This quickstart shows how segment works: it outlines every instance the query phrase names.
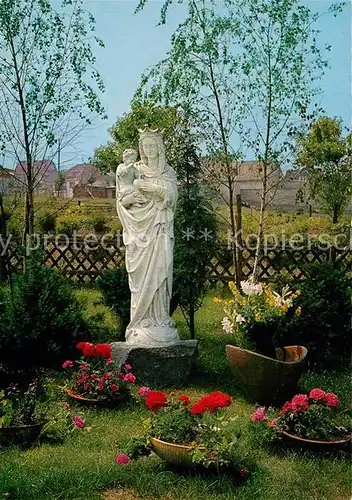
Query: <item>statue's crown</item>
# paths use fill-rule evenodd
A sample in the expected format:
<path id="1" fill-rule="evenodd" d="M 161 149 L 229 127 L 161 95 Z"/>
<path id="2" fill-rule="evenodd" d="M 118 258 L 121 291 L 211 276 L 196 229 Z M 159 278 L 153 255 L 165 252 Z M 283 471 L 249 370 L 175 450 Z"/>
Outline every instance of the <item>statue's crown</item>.
<path id="1" fill-rule="evenodd" d="M 149 128 L 148 124 L 147 126 L 146 124 L 144 129 L 138 129 L 140 136 L 141 139 L 148 137 L 162 137 L 164 130 L 154 129 Z"/>

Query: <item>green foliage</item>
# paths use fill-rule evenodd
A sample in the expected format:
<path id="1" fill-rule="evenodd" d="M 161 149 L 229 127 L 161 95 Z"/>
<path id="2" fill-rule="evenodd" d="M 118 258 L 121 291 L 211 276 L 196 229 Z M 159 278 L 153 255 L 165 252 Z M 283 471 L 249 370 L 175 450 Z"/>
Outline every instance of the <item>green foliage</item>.
<path id="1" fill-rule="evenodd" d="M 306 278 L 296 285 L 300 290 L 300 294 L 295 300 L 295 305 L 301 308 L 301 315 L 296 317 L 281 328 L 282 342 L 286 345 L 298 344 L 307 347 L 309 359 L 312 363 L 322 366 L 329 362 L 329 357 L 348 355 L 351 345 L 350 323 L 351 319 L 351 285 L 345 268 L 328 262 L 308 265 L 306 269 Z"/>
<path id="2" fill-rule="evenodd" d="M 169 163 L 177 171 L 179 183 L 179 197 L 176 210 L 175 219 L 174 279 L 173 288 L 173 299 L 172 304 L 180 306 L 188 321 L 192 339 L 195 335 L 194 314 L 201 307 L 207 286 L 207 277 L 209 266 L 216 247 L 216 219 L 210 203 L 204 196 L 199 179 L 201 175 L 201 167 L 199 154 L 194 139 L 187 128 L 180 128 L 175 131 L 169 150 Z"/>
<path id="3" fill-rule="evenodd" d="M 106 270 L 96 281 L 97 287 L 102 291 L 105 304 L 113 309 L 113 310 L 120 318 L 121 322 L 119 330 L 119 333 L 122 338 L 125 332 L 126 326 L 128 325 L 130 317 L 130 293 L 128 281 L 128 274 L 124 265 L 120 265 L 119 268 Z"/>
<path id="4" fill-rule="evenodd" d="M 39 223 L 40 229 L 42 233 L 46 234 L 55 232 L 56 225 L 56 221 L 57 217 L 56 214 L 50 213 L 46 213 L 40 218 Z"/>
<path id="5" fill-rule="evenodd" d="M 223 301 L 220 298 L 214 299 L 218 302 L 223 302 L 226 315 L 222 322 L 223 328 L 227 333 L 232 333 L 235 341 L 239 346 L 245 349 L 253 349 L 265 356 L 276 358 L 276 354 L 275 347 L 277 347 L 278 334 L 285 323 L 291 321 L 294 316 L 300 313 L 300 308 L 293 303 L 298 294 L 291 291 L 288 285 L 282 288 L 279 293 L 275 292 L 272 286 L 268 284 L 255 284 L 249 280 L 247 281 L 241 281 L 241 291 L 238 290 L 233 282 L 229 283 L 233 295 L 232 299 Z"/>
<path id="6" fill-rule="evenodd" d="M 112 139 L 106 144 L 96 149 L 94 154 L 93 163 L 103 172 L 111 170 L 115 171 L 117 167 L 122 161 L 122 154 L 124 149 L 133 148 L 138 151 L 138 140 L 139 134 L 138 129 L 143 129 L 147 123 L 153 129 L 158 128 L 164 131 L 164 138 L 167 150 L 168 144 L 168 140 L 173 133 L 176 125 L 179 119 L 176 110 L 170 107 L 161 107 L 155 106 L 147 101 L 140 102 L 136 98 L 131 105 L 131 111 L 120 118 L 109 130 L 109 134 Z"/>
<path id="7" fill-rule="evenodd" d="M 192 415 L 187 407 L 179 405 L 175 405 L 175 407 L 168 407 L 164 410 L 159 410 L 157 414 L 154 417 L 152 422 L 150 431 L 151 435 L 157 438 L 168 442 L 182 444 L 188 444 L 193 442 L 197 438 L 198 430 L 198 421 L 196 417 Z"/>
<path id="8" fill-rule="evenodd" d="M 321 203 L 331 216 L 333 220 L 333 223 L 337 223 L 349 201 L 352 191 L 352 154 L 351 141 L 352 133 L 345 137 L 342 136 L 342 126 L 340 120 L 326 117 L 322 117 L 317 120 L 306 135 L 301 135 L 297 142 L 298 147 L 297 158 L 297 163 L 308 170 L 309 175 L 309 179 L 307 187 L 310 196 Z"/>
<path id="9" fill-rule="evenodd" d="M 39 255 L 31 254 L 25 274 L 14 276 L 12 292 L 4 289 L 0 291 L 0 344 L 1 348 L 0 363 L 1 371 L 17 377 L 22 372 L 26 373 L 31 372 L 39 367 L 56 367 L 67 357 L 76 352 L 74 348 L 76 339 L 86 335 L 86 328 L 82 318 L 81 308 L 75 299 L 71 288 L 56 271 L 43 265 Z"/>
<path id="10" fill-rule="evenodd" d="M 74 294 L 82 309 L 82 316 L 86 330 L 86 336 L 84 336 L 85 332 L 82 332 L 82 337 L 79 339 L 84 341 L 88 339 L 95 343 L 102 343 L 115 341 L 119 339 L 117 332 L 117 330 L 119 319 L 111 308 L 103 303 L 103 299 L 102 295 L 98 290 L 90 288 L 78 288 Z"/>
<path id="11" fill-rule="evenodd" d="M 38 423 L 43 422 L 44 418 L 44 413 L 38 406 L 38 390 L 36 382 L 32 381 L 27 388 L 21 388 L 16 385 L 12 385 L 4 391 L 0 392 L 0 428 L 5 427 L 31 425 Z"/>

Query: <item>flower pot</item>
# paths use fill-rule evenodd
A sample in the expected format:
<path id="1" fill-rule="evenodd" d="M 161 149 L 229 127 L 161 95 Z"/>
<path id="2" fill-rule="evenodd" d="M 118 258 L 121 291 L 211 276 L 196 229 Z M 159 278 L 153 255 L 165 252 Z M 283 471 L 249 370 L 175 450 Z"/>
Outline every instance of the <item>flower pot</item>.
<path id="1" fill-rule="evenodd" d="M 96 398 L 88 398 L 78 394 L 73 391 L 69 388 L 67 388 L 66 393 L 70 398 L 75 400 L 80 403 L 91 405 L 114 406 L 118 405 L 128 399 L 128 394 L 124 393 L 120 394 L 113 400 L 102 399 Z"/>
<path id="2" fill-rule="evenodd" d="M 295 393 L 299 379 L 306 367 L 307 357 L 307 349 L 302 346 L 289 346 L 282 348 L 276 349 L 277 360 L 273 359 L 252 351 L 249 351 L 233 345 L 226 345 L 226 355 L 229 366 L 239 386 L 243 391 L 247 397 L 256 401 L 266 403 L 281 403 L 288 399 Z"/>
<path id="3" fill-rule="evenodd" d="M 171 443 L 152 437 L 150 439 L 150 443 L 154 452 L 162 459 L 173 465 L 187 467 L 196 465 L 192 461 L 192 457 L 190 452 L 195 448 L 189 445 L 183 445 Z M 204 449 L 204 447 L 200 447 L 200 449 Z"/>
<path id="4" fill-rule="evenodd" d="M 0 427 L 0 445 L 7 445 L 30 444 L 37 440 L 46 422 L 44 421 L 39 423 L 30 425 L 17 426 L 9 427 Z"/>
<path id="5" fill-rule="evenodd" d="M 336 449 L 347 449 L 351 446 L 352 440 L 352 434 L 349 434 L 339 440 L 329 441 L 313 440 L 296 436 L 284 431 L 281 431 L 281 435 L 283 436 L 285 443 L 291 446 L 300 448 L 304 449 L 308 449 L 318 451 L 328 451 Z"/>

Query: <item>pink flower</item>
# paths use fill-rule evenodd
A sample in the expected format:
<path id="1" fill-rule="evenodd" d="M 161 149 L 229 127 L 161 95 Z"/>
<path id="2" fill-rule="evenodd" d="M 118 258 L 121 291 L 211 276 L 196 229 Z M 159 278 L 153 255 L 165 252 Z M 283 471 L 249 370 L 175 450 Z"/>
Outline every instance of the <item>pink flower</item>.
<path id="1" fill-rule="evenodd" d="M 252 415 L 251 414 L 251 418 L 252 422 L 263 422 L 265 419 L 265 408 L 263 407 L 259 408 L 258 407 Z"/>
<path id="2" fill-rule="evenodd" d="M 298 412 L 305 411 L 308 409 L 309 405 L 308 396 L 305 394 L 298 394 L 293 397 L 293 398 L 291 402 L 292 408 L 294 412 Z"/>
<path id="3" fill-rule="evenodd" d="M 143 386 L 137 391 L 139 396 L 143 398 L 146 398 L 151 391 L 151 389 L 149 387 Z"/>
<path id="4" fill-rule="evenodd" d="M 119 386 L 116 384 L 112 384 L 111 387 L 112 392 L 117 392 L 119 390 Z"/>
<path id="5" fill-rule="evenodd" d="M 62 368 L 64 369 L 68 368 L 72 368 L 74 365 L 74 363 L 72 361 L 68 360 L 67 360 L 62 364 Z"/>
<path id="6" fill-rule="evenodd" d="M 324 398 L 327 404 L 327 406 L 332 407 L 338 407 L 340 403 L 338 396 L 333 393 L 326 393 Z"/>
<path id="7" fill-rule="evenodd" d="M 73 419 L 74 424 L 77 428 L 82 429 L 85 427 L 85 421 L 82 417 L 78 416 L 74 416 Z"/>
<path id="8" fill-rule="evenodd" d="M 86 391 L 87 391 L 89 387 L 89 384 L 87 383 L 85 383 L 83 387 L 85 392 Z"/>
<path id="9" fill-rule="evenodd" d="M 98 391 L 101 392 L 103 391 L 104 387 L 104 380 L 101 380 L 98 385 Z"/>
<path id="10" fill-rule="evenodd" d="M 111 380 L 113 378 L 113 374 L 110 372 L 108 372 L 104 374 L 103 377 L 106 380 Z"/>
<path id="11" fill-rule="evenodd" d="M 57 403 L 58 405 L 59 406 L 66 408 L 70 408 L 70 404 L 67 402 L 61 402 Z"/>
<path id="12" fill-rule="evenodd" d="M 81 370 L 84 371 L 87 369 L 87 364 L 88 363 L 84 362 L 81 364 Z"/>
<path id="13" fill-rule="evenodd" d="M 325 399 L 325 394 L 326 394 L 324 390 L 317 388 L 315 388 L 311 390 L 309 394 L 309 398 L 314 400 L 315 401 Z"/>
<path id="14" fill-rule="evenodd" d="M 129 364 L 125 364 L 124 366 L 125 370 L 127 370 L 128 371 L 132 369 L 132 366 Z"/>
<path id="15" fill-rule="evenodd" d="M 276 418 L 272 419 L 268 424 L 268 427 L 271 428 L 276 429 L 278 427 L 277 423 L 278 419 Z"/>
<path id="16" fill-rule="evenodd" d="M 94 381 L 98 379 L 98 375 L 94 373 L 91 375 L 91 379 Z"/>
<path id="17" fill-rule="evenodd" d="M 127 373 L 124 377 L 123 381 L 129 383 L 134 384 L 136 380 L 136 377 L 131 373 Z"/>
<path id="18" fill-rule="evenodd" d="M 112 359 L 110 358 L 106 360 L 106 366 L 108 366 L 112 363 Z"/>
<path id="19" fill-rule="evenodd" d="M 121 465 L 125 465 L 129 463 L 130 462 L 130 458 L 125 454 L 123 453 L 119 453 L 118 455 L 117 453 L 116 460 L 117 464 Z"/>

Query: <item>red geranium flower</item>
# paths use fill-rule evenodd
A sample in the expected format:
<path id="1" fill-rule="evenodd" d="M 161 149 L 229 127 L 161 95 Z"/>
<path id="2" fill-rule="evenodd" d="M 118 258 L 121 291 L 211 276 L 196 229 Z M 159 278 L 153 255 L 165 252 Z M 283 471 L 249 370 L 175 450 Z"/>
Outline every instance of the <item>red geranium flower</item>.
<path id="1" fill-rule="evenodd" d="M 95 355 L 98 357 L 109 359 L 111 358 L 112 352 L 111 345 L 109 344 L 97 344 L 95 347 Z"/>
<path id="2" fill-rule="evenodd" d="M 314 400 L 315 401 L 325 399 L 326 392 L 321 389 L 317 388 L 315 388 L 310 391 L 309 398 Z"/>
<path id="3" fill-rule="evenodd" d="M 193 414 L 202 414 L 206 411 L 213 413 L 218 409 L 224 407 L 231 405 L 232 398 L 228 395 L 220 391 L 216 391 L 203 397 L 190 408 L 190 412 Z"/>
<path id="4" fill-rule="evenodd" d="M 293 411 L 298 412 L 307 410 L 309 406 L 308 396 L 305 394 L 298 394 L 293 397 L 291 403 Z"/>
<path id="5" fill-rule="evenodd" d="M 76 348 L 80 350 L 83 350 L 86 344 L 88 344 L 88 342 L 80 342 L 76 344 Z"/>
<path id="6" fill-rule="evenodd" d="M 155 413 L 161 408 L 166 405 L 167 399 L 167 397 L 165 393 L 161 391 L 150 391 L 147 396 L 145 400 L 146 405 L 150 411 L 152 411 Z"/>
<path id="7" fill-rule="evenodd" d="M 93 344 L 89 343 L 85 343 L 84 348 L 83 346 L 82 352 L 85 357 L 93 357 L 96 355 L 95 352 L 95 347 Z"/>
<path id="8" fill-rule="evenodd" d="M 327 404 L 327 406 L 332 407 L 338 407 L 340 403 L 338 396 L 333 393 L 326 393 L 324 398 Z"/>
<path id="9" fill-rule="evenodd" d="M 180 395 L 178 399 L 184 404 L 187 405 L 191 402 L 191 398 L 187 395 L 181 394 L 183 395 Z"/>
<path id="10" fill-rule="evenodd" d="M 281 414 L 285 414 L 289 411 L 293 411 L 292 405 L 291 401 L 287 401 L 283 406 L 280 412 Z"/>

